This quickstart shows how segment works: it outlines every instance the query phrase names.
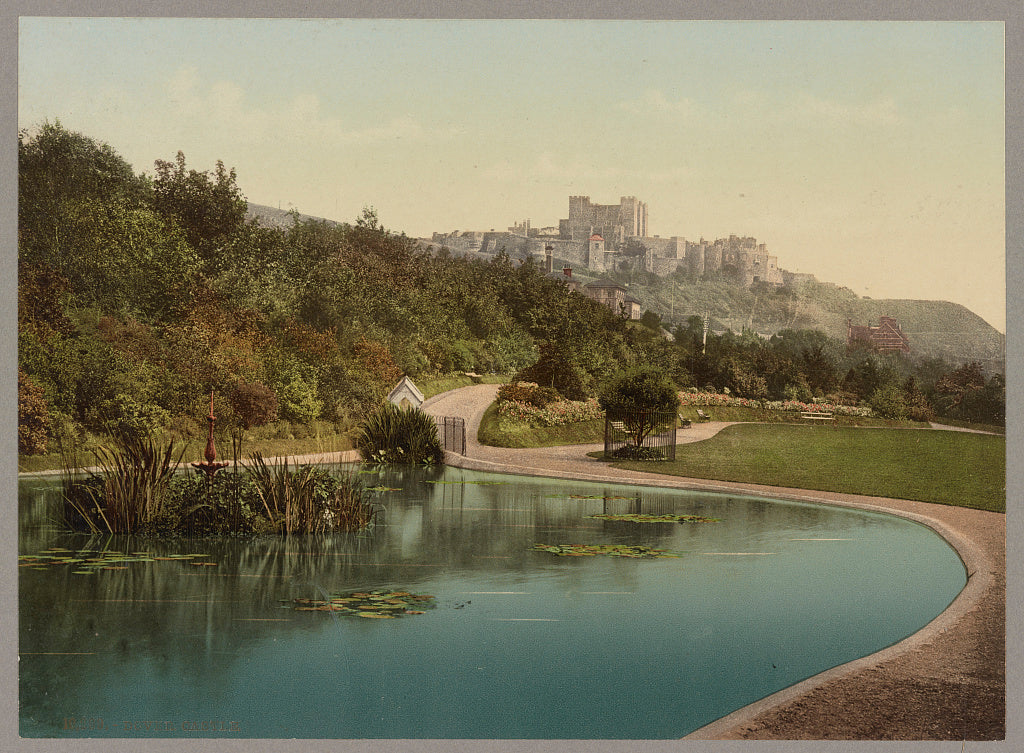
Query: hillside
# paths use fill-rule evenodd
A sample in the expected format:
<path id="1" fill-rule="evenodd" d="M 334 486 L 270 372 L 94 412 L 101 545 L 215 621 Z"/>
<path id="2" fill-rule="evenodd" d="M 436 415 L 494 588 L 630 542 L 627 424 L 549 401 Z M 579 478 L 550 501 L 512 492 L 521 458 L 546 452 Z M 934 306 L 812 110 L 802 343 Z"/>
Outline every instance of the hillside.
<path id="1" fill-rule="evenodd" d="M 922 358 L 940 358 L 952 364 L 980 360 L 988 370 L 1003 372 L 1005 368 L 1005 336 L 979 316 L 960 304 L 945 301 L 861 298 L 847 288 L 831 283 L 815 281 L 803 282 L 792 288 L 746 288 L 723 279 L 698 281 L 678 275 L 660 278 L 648 274 L 620 272 L 609 275 L 627 286 L 645 308 L 658 314 L 667 323 L 681 323 L 691 316 L 710 312 L 715 331 L 751 329 L 767 337 L 782 329 L 817 329 L 832 337 L 845 340 L 848 320 L 863 325 L 877 325 L 880 315 L 895 317 L 910 340 L 913 354 Z M 273 227 L 290 227 L 294 213 L 262 205 L 249 204 L 249 217 L 259 217 L 262 224 Z M 578 268 L 573 274 L 585 283 L 604 275 Z M 314 220 L 337 224 L 331 220 L 299 214 L 300 221 Z"/>
<path id="2" fill-rule="evenodd" d="M 616 275 L 642 303 L 645 309 L 655 311 L 665 322 L 680 323 L 692 316 L 710 312 L 714 331 L 729 329 L 738 332 L 749 328 L 767 337 L 782 329 L 818 329 L 831 337 L 846 340 L 848 320 L 863 325 L 877 325 L 881 315 L 895 317 L 910 340 L 913 355 L 923 358 L 941 358 L 952 364 L 979 360 L 990 370 L 1003 372 L 1005 364 L 1005 336 L 963 305 L 946 301 L 861 298 L 847 288 L 825 282 L 804 282 L 797 286 L 773 289 L 767 286 L 745 288 L 723 280 L 699 281 L 680 279 L 676 277 L 631 279 L 627 272 Z"/>
<path id="3" fill-rule="evenodd" d="M 285 210 L 264 205 L 256 204 L 249 202 L 246 215 L 250 219 L 258 219 L 265 227 L 286 229 L 291 227 L 296 216 L 301 222 L 312 221 L 326 222 L 331 225 L 337 225 L 341 223 L 323 218 L 298 213 L 294 210 Z"/>

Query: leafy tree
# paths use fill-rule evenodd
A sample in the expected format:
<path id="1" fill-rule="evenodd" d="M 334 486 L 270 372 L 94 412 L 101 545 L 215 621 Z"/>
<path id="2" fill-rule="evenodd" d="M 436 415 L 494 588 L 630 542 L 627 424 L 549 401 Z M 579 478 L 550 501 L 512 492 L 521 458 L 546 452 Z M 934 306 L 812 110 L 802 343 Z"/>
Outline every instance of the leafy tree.
<path id="1" fill-rule="evenodd" d="M 604 388 L 598 398 L 600 406 L 610 418 L 623 421 L 635 445 L 639 448 L 647 436 L 663 423 L 665 413 L 675 414 L 679 406 L 679 397 L 675 386 L 664 372 L 648 366 L 641 366 L 623 373 Z"/>
<path id="2" fill-rule="evenodd" d="M 214 174 L 187 168 L 184 154 L 180 150 L 174 162 L 159 160 L 155 162 L 156 177 L 153 181 L 153 204 L 163 216 L 174 217 L 181 226 L 190 245 L 196 250 L 209 272 L 216 271 L 221 265 L 224 250 L 244 225 L 247 208 L 247 202 L 236 184 L 235 169 L 228 170 L 218 159 Z"/>
<path id="3" fill-rule="evenodd" d="M 35 133 L 25 129 L 19 132 L 18 153 L 18 202 L 19 260 L 48 263 L 55 268 L 69 241 L 74 239 L 73 229 L 68 226 L 69 213 L 77 203 L 85 199 L 106 203 L 126 203 L 131 206 L 140 204 L 146 196 L 146 182 L 134 174 L 130 165 L 108 145 L 67 130 L 58 121 L 41 125 Z"/>
<path id="4" fill-rule="evenodd" d="M 985 386 L 985 377 L 980 363 L 975 361 L 963 365 L 940 379 L 936 384 L 935 391 L 944 397 L 943 407 L 946 412 L 953 412 L 968 398 L 972 392 L 980 392 Z"/>
<path id="5" fill-rule="evenodd" d="M 242 427 L 248 429 L 266 424 L 276 420 L 278 416 L 278 400 L 272 389 L 262 384 L 239 381 L 232 390 L 228 399 L 234 413 L 237 417 Z"/>
<path id="6" fill-rule="evenodd" d="M 539 346 L 540 356 L 537 362 L 518 373 L 515 377 L 516 381 L 536 382 L 539 386 L 553 388 L 569 400 L 585 400 L 592 392 L 592 379 L 574 360 L 571 353 L 551 342 L 542 342 Z"/>
<path id="7" fill-rule="evenodd" d="M 662 325 L 661 317 L 653 311 L 648 310 L 644 312 L 639 321 L 644 326 L 656 332 L 660 332 Z"/>

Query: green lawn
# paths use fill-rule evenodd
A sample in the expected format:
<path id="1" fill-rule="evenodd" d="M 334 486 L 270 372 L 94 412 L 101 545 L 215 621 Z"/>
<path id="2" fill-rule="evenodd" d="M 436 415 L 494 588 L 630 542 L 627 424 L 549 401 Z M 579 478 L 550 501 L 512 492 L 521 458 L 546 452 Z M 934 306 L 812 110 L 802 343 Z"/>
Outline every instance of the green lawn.
<path id="1" fill-rule="evenodd" d="M 476 384 L 501 384 L 509 381 L 509 376 L 500 374 L 482 375 L 476 378 L 469 377 L 463 374 L 438 377 L 425 378 L 421 380 L 413 380 L 417 387 L 426 399 L 447 391 Z"/>
<path id="2" fill-rule="evenodd" d="M 715 406 L 700 408 L 712 421 L 756 423 L 782 423 L 808 425 L 808 421 L 802 417 L 801 412 L 730 406 Z M 927 422 L 902 421 L 873 417 L 861 417 L 841 415 L 834 416 L 834 424 L 841 426 L 892 427 L 929 427 Z M 698 419 L 696 405 L 679 409 L 679 415 L 696 423 Z"/>
<path id="3" fill-rule="evenodd" d="M 823 426 L 767 425 L 745 424 L 731 426 L 706 441 L 677 446 L 677 458 L 671 462 L 616 462 L 613 466 L 679 476 L 917 500 L 1005 513 L 1005 437 L 956 432 L 906 429 L 865 429 Z"/>
<path id="4" fill-rule="evenodd" d="M 572 444 L 604 442 L 604 418 L 566 425 L 547 427 L 534 427 L 526 423 L 498 415 L 496 403 L 491 403 L 482 418 L 477 436 L 479 442 L 489 446 L 515 448 L 547 447 Z"/>

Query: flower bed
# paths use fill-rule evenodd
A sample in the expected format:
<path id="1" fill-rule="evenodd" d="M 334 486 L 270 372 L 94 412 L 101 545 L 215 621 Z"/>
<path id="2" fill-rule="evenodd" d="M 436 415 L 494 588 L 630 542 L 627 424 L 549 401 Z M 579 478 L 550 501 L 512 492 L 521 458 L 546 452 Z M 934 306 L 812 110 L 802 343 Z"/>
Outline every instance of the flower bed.
<path id="1" fill-rule="evenodd" d="M 498 411 L 499 415 L 540 426 L 557 426 L 603 418 L 603 414 L 595 397 L 585 401 L 560 401 L 549 404 L 542 408 L 518 401 L 502 401 L 498 403 Z"/>
<path id="2" fill-rule="evenodd" d="M 856 417 L 869 417 L 873 415 L 871 408 L 823 402 L 805 402 L 793 400 L 775 401 L 741 398 L 723 394 L 702 392 L 680 392 L 681 407 L 739 407 L 780 411 L 803 412 L 823 412 Z"/>

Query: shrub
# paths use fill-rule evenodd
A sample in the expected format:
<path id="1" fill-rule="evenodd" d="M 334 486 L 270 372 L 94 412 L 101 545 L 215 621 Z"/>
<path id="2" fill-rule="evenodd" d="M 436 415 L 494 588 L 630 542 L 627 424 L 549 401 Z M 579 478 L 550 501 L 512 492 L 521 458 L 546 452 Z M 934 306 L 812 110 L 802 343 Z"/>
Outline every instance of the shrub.
<path id="1" fill-rule="evenodd" d="M 358 426 L 355 441 L 357 448 L 364 459 L 372 462 L 408 464 L 443 462 L 443 452 L 434 418 L 417 408 L 402 408 L 386 402 L 381 408 Z"/>
<path id="2" fill-rule="evenodd" d="M 514 401 L 499 402 L 497 407 L 499 415 L 505 416 L 537 426 L 559 426 L 601 418 L 602 411 L 596 398 L 592 398 L 586 401 L 570 401 L 562 400 L 549 404 L 542 408 L 537 407 L 524 402 Z"/>
<path id="3" fill-rule="evenodd" d="M 230 405 L 244 428 L 249 429 L 256 426 L 261 426 L 276 420 L 278 416 L 278 400 L 272 389 L 262 384 L 240 381 L 233 389 L 228 398 Z"/>
<path id="4" fill-rule="evenodd" d="M 200 535 L 234 533 L 255 533 L 264 529 L 259 520 L 260 500 L 250 472 L 239 474 L 223 471 L 209 479 L 199 471 L 172 479 L 164 505 L 159 515 L 150 520 L 146 528 L 147 533 Z"/>
<path id="5" fill-rule="evenodd" d="M 639 446 L 628 444 L 623 446 L 611 453 L 611 457 L 617 459 L 621 459 L 651 461 L 665 460 L 664 454 L 659 450 L 655 448 Z"/>
<path id="6" fill-rule="evenodd" d="M 884 418 L 896 420 L 904 420 L 909 416 L 903 390 L 897 385 L 889 384 L 878 388 L 869 396 L 868 403 L 874 413 Z"/>
<path id="7" fill-rule="evenodd" d="M 502 385 L 499 389 L 496 398 L 498 402 L 519 402 L 537 408 L 544 408 L 553 403 L 560 401 L 562 398 L 558 391 L 549 387 L 541 387 L 535 384 L 516 382 L 512 382 Z"/>
<path id="8" fill-rule="evenodd" d="M 25 454 L 42 454 L 46 452 L 50 427 L 48 408 L 43 389 L 37 385 L 19 368 L 18 375 L 18 452 Z"/>

